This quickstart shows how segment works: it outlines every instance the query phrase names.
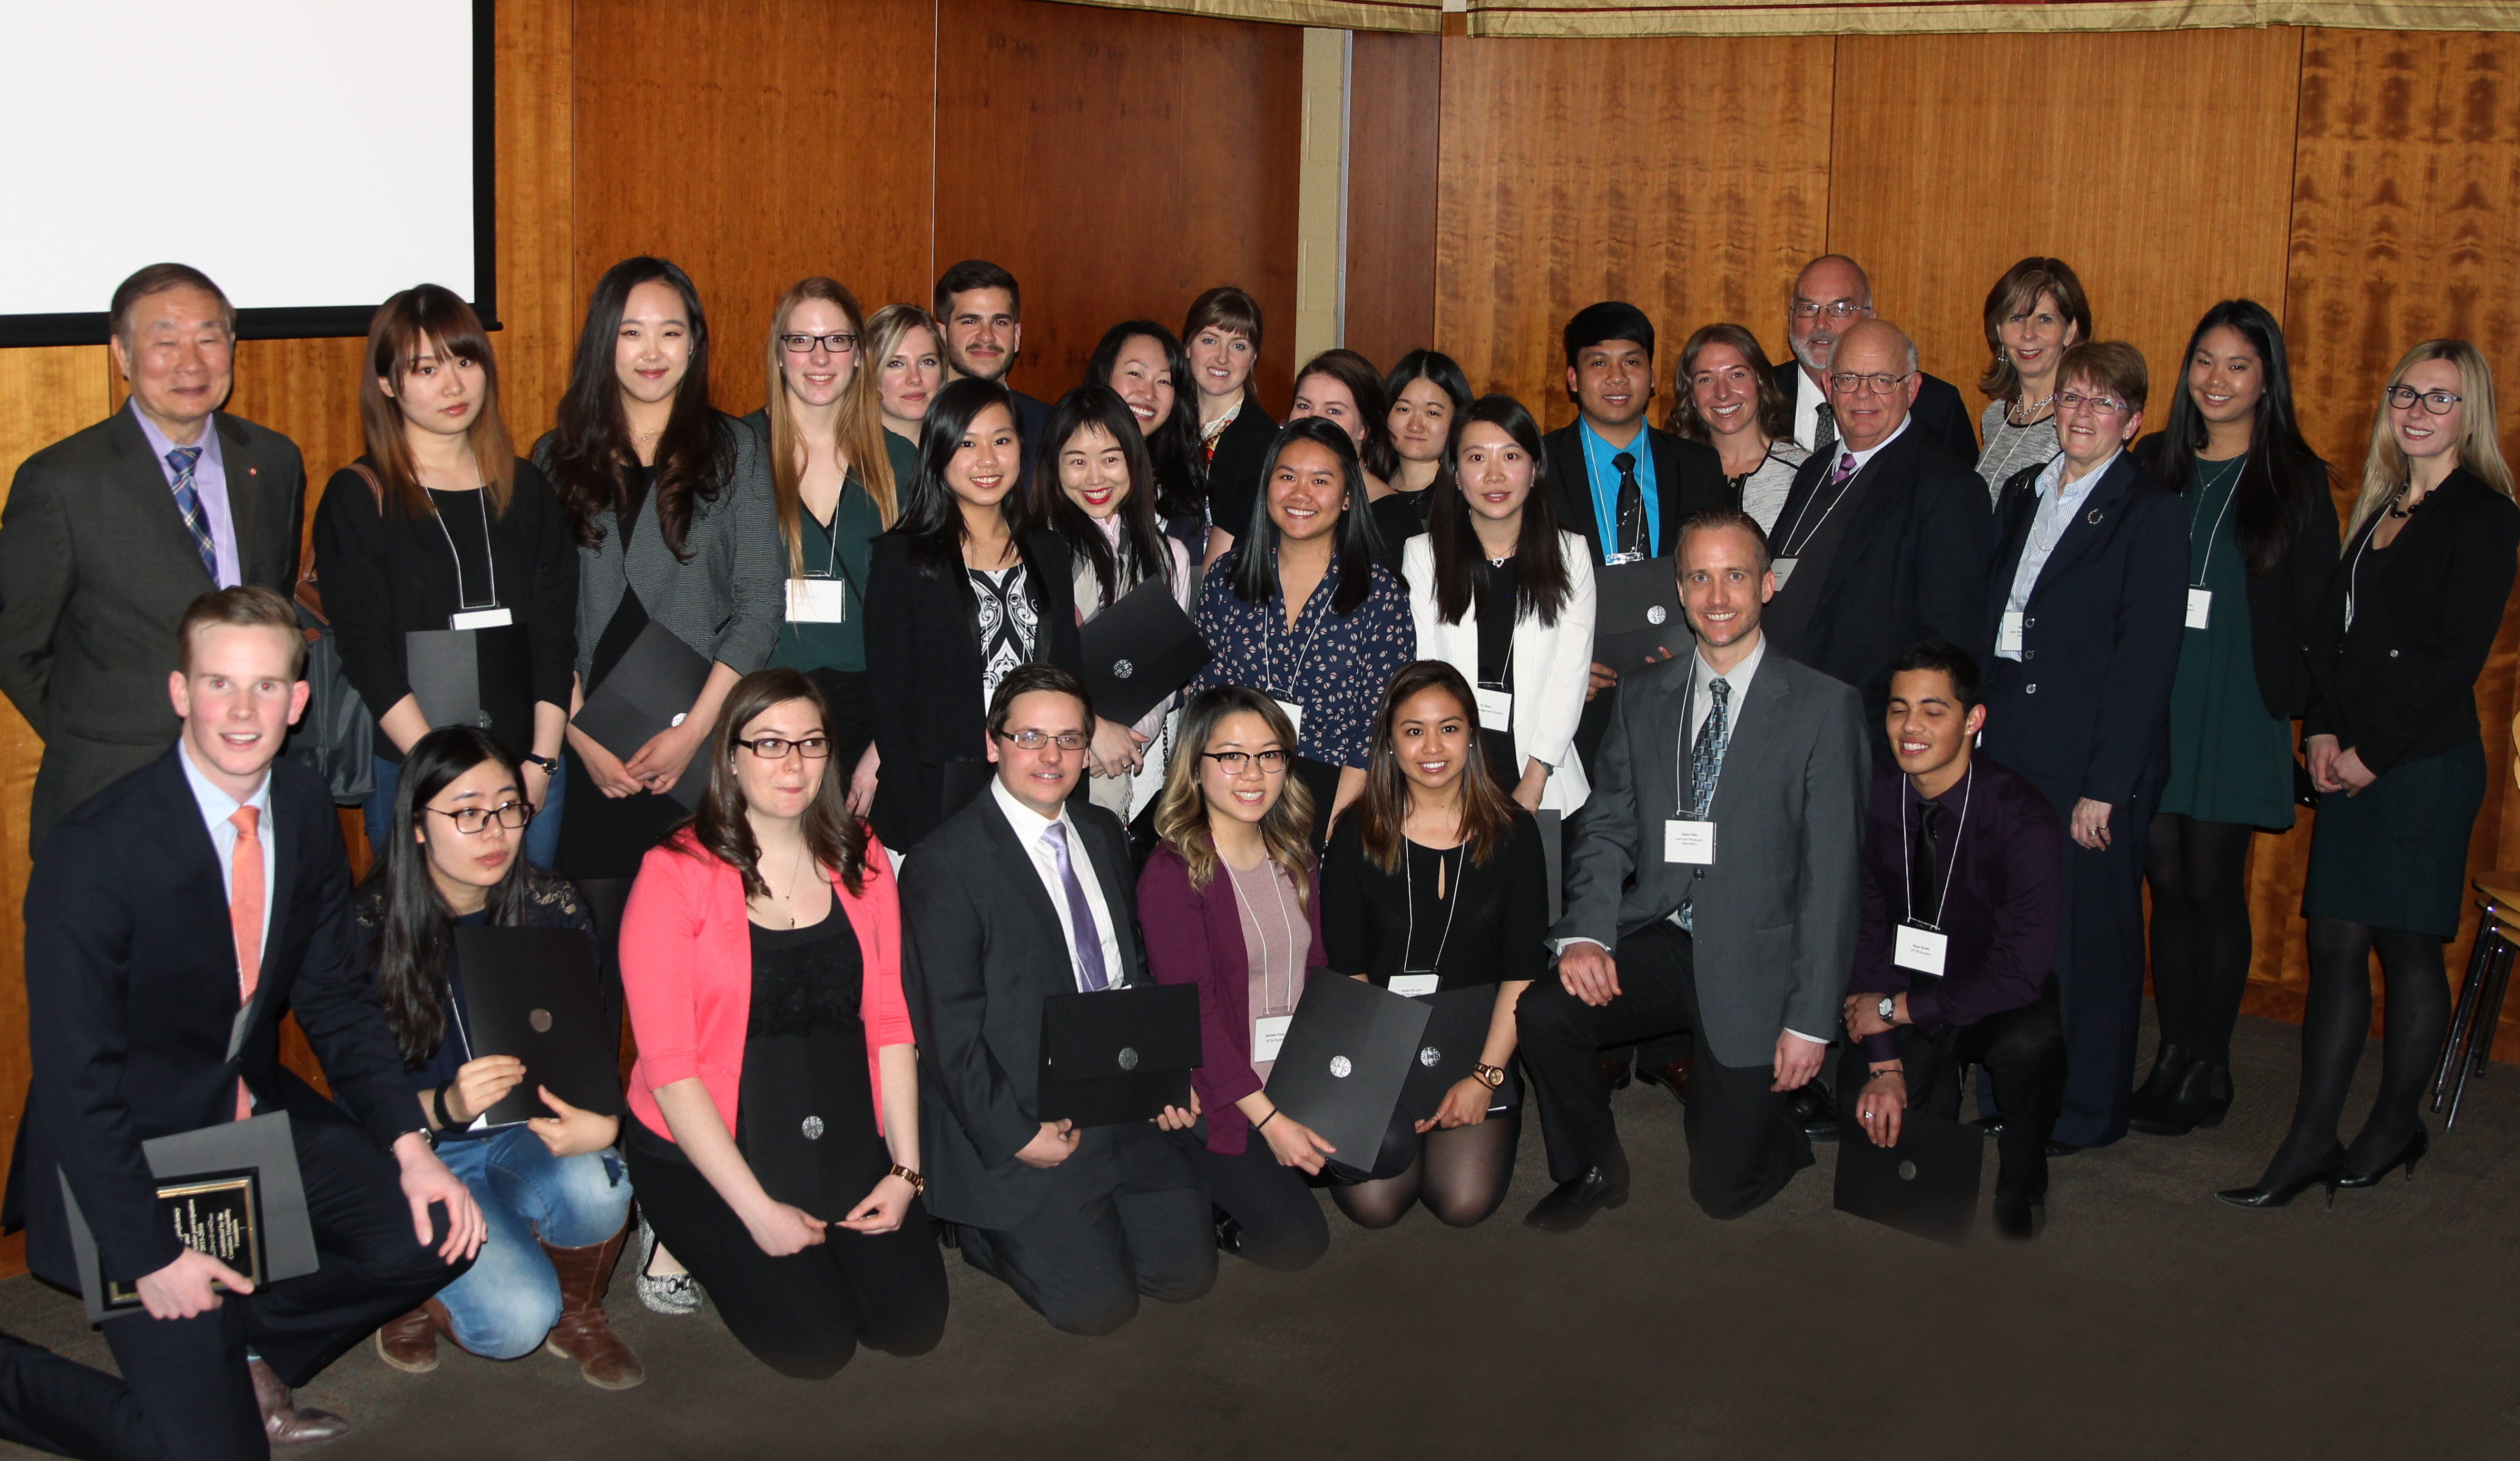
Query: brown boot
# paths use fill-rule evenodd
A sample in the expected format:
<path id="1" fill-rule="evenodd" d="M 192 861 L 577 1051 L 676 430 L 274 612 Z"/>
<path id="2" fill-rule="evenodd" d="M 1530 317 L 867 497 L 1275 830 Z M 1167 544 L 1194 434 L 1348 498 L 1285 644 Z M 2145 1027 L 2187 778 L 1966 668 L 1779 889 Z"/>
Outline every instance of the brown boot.
<path id="1" fill-rule="evenodd" d="M 546 1341 L 546 1349 L 576 1361 L 586 1382 L 607 1390 L 624 1390 L 644 1383 L 644 1367 L 629 1347 L 610 1329 L 602 1303 L 627 1236 L 628 1226 L 602 1244 L 579 1248 L 560 1248 L 544 1243 L 541 1248 L 556 1269 L 562 1301 L 562 1311 Z"/>
<path id="2" fill-rule="evenodd" d="M 427 1307 L 423 1307 L 390 1321 L 380 1328 L 374 1339 L 381 1358 L 391 1367 L 407 1373 L 428 1373 L 439 1367 L 438 1326 Z"/>
<path id="3" fill-rule="evenodd" d="M 338 1415 L 312 1407 L 296 1406 L 292 1392 L 264 1360 L 249 1360 L 248 1368 L 268 1439 L 275 1446 L 327 1441 L 347 1433 L 350 1424 Z"/>

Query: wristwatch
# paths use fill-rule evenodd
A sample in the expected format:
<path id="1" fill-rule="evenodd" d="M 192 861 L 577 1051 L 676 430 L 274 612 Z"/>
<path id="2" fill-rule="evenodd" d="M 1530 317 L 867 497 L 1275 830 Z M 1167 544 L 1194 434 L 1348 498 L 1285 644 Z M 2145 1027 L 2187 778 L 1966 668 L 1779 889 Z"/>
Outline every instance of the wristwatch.
<path id="1" fill-rule="evenodd" d="M 1877 1016 L 1883 1023 L 1895 1025 L 1896 998 L 1892 995 L 1884 995 L 1879 998 L 1876 1009 Z"/>
<path id="2" fill-rule="evenodd" d="M 1500 1067 L 1484 1064 L 1474 1064 L 1472 1076 L 1492 1090 L 1500 1089 L 1505 1077 L 1505 1071 Z"/>
<path id="3" fill-rule="evenodd" d="M 535 766 L 545 771 L 547 775 L 557 775 L 560 768 L 557 757 L 547 757 L 527 753 L 519 758 L 523 763 Z"/>

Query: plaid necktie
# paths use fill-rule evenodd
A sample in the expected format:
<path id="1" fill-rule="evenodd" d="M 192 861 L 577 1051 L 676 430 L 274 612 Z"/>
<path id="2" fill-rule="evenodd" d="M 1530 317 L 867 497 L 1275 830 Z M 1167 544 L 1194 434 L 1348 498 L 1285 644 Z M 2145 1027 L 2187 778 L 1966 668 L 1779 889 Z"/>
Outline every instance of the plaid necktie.
<path id="1" fill-rule="evenodd" d="M 1690 751 L 1691 788 L 1690 820 L 1706 820 L 1729 742 L 1728 708 L 1731 687 L 1727 679 L 1715 678 L 1710 684 L 1712 704 Z M 1693 913 L 1690 901 L 1685 901 L 1679 911 L 1681 927 L 1693 933 Z"/>
<path id="2" fill-rule="evenodd" d="M 202 453 L 201 447 L 173 447 L 166 453 L 165 460 L 174 471 L 173 493 L 177 505 L 205 570 L 214 584 L 219 580 L 216 547 L 195 484 L 195 466 Z"/>

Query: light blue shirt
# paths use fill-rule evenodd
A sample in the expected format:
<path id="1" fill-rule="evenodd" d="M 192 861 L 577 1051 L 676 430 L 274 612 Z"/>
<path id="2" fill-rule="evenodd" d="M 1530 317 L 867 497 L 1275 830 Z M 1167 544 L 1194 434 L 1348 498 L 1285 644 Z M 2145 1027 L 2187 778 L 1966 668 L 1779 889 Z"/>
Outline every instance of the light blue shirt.
<path id="1" fill-rule="evenodd" d="M 267 769 L 251 796 L 241 802 L 204 776 L 195 763 L 191 747 L 179 738 L 179 759 L 212 844 L 223 886 L 231 901 L 234 895 L 232 866 L 239 831 L 229 819 L 244 805 L 257 808 L 257 838 L 262 851 L 264 890 L 260 946 L 268 953 L 271 913 L 276 888 L 276 835 L 272 827 L 270 795 L 271 779 Z"/>
<path id="2" fill-rule="evenodd" d="M 1579 418 L 1578 431 L 1605 566 L 1618 551 L 1617 511 L 1620 472 L 1613 460 L 1621 451 L 1633 453 L 1643 505 L 1649 557 L 1660 557 L 1658 488 L 1650 443 L 1650 429 L 1640 420 L 1637 434 L 1627 447 L 1615 446 L 1593 431 L 1588 421 Z"/>
<path id="3" fill-rule="evenodd" d="M 242 582 L 241 562 L 216 422 L 216 412 L 203 420 L 201 437 L 194 443 L 202 449 L 194 467 L 194 486 L 210 532 L 217 563 L 217 587 L 233 587 Z M 171 495 L 176 478 L 175 468 L 165 457 L 176 445 L 138 405 L 136 398 L 128 407 L 150 445 Z"/>
<path id="4" fill-rule="evenodd" d="M 2119 453 L 2113 452 L 2110 458 L 2069 483 L 2061 478 L 2069 462 L 2061 453 L 2043 469 L 2035 483 L 2039 505 L 2012 579 L 2005 607 L 2006 614 L 2023 613 L 2048 558 L 2072 524 L 2085 499 L 2112 466 Z M 1999 650 L 1999 656 L 2020 662 L 2019 652 Z"/>

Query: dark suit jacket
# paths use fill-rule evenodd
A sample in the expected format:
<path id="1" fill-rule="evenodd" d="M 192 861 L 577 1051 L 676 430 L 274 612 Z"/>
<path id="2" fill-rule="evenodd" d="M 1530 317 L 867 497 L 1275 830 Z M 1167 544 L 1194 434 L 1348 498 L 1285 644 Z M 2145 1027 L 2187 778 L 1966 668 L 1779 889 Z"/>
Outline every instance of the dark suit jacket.
<path id="1" fill-rule="evenodd" d="M 865 647 L 881 766 L 872 819 L 885 845 L 906 853 L 942 820 L 948 762 L 985 757 L 981 663 L 973 590 L 960 567 L 931 578 L 911 563 L 908 539 L 898 529 L 878 536 L 873 544 L 866 592 Z M 1081 675 L 1083 666 L 1074 601 L 1070 551 L 1058 534 L 1044 530 L 1026 535 L 1040 625 L 1036 657 Z"/>
<path id="2" fill-rule="evenodd" d="M 1018 490 L 1029 481 L 1033 460 L 1046 430 L 1051 407 L 1045 402 L 1008 385 L 1013 400 L 1020 442 Z"/>
<path id="3" fill-rule="evenodd" d="M 277 839 L 264 959 L 237 1056 L 229 1057 L 240 985 L 221 868 L 174 747 L 70 812 L 43 847 L 27 887 L 25 970 L 33 1080 L 10 1180 L 11 1202 L 28 1224 L 28 1265 L 45 1278 L 74 1288 L 77 1280 L 56 1168 L 67 1173 L 112 1275 L 134 1279 L 172 1262 L 180 1248 L 160 1219 L 141 1142 L 232 1119 L 240 1074 L 263 1111 L 287 1110 L 293 1122 L 344 1120 L 341 1113 L 278 1062 L 280 1017 L 293 1011 L 332 1086 L 382 1148 L 423 1125 L 357 941 L 343 844 L 327 787 L 310 772 L 285 759 L 272 765 L 270 834 Z"/>
<path id="4" fill-rule="evenodd" d="M 1114 1180 L 1113 1128 L 1087 1128 L 1076 1152 L 1051 1170 L 1032 1167 L 1013 1156 L 1039 1133 L 1038 1085 L 1043 1000 L 1076 988 L 1066 938 L 1044 886 L 993 795 L 984 794 L 937 828 L 903 865 L 904 988 L 921 1053 L 922 1148 L 929 1211 L 943 1220 L 1001 1230 L 1021 1224 L 1057 1194 L 1083 1194 Z M 1121 824 L 1105 809 L 1071 800 L 1067 809 L 1112 916 L 1126 983 L 1150 982 L 1136 926 L 1132 862 Z"/>
<path id="5" fill-rule="evenodd" d="M 1981 448 L 1960 393 L 1951 383 L 1924 373 L 1917 399 L 1911 408 L 1911 417 L 1950 455 L 1973 471 Z M 1801 367 L 1791 356 L 1772 369 L 1772 378 L 1790 405 L 1797 399 Z"/>
<path id="6" fill-rule="evenodd" d="M 1679 524 L 1700 509 L 1733 506 L 1718 455 L 1712 448 L 1649 426 L 1644 429 L 1655 471 L 1660 521 L 1655 536 L 1663 557 L 1673 555 Z M 1542 440 L 1562 528 L 1582 534 L 1592 551 L 1595 567 L 1602 563 L 1602 547 L 1577 423 L 1548 434 Z"/>
<path id="7" fill-rule="evenodd" d="M 2351 546 L 2331 575 L 2306 628 L 2311 685 L 2303 734 L 2333 734 L 2374 773 L 2477 741 L 2479 730 L 2474 687 L 2501 625 L 2520 549 L 2520 508 L 2462 467 L 2427 495 L 2386 550 L 2363 553 L 2358 572 Z M 2349 585 L 2355 594 L 2355 625 L 2348 635 L 2343 618 Z"/>
<path id="8" fill-rule="evenodd" d="M 2168 708 L 2183 632 L 2188 542 L 2183 502 L 2141 469 L 2131 453 L 2122 453 L 2104 471 L 2045 564 L 2024 610 L 2023 662 L 1990 666 L 1985 753 L 2035 778 L 2071 783 L 2080 797 L 2123 807 L 2139 788 L 2157 785 L 2167 774 Z M 2044 467 L 2025 469 L 2004 483 L 1999 506 L 2000 545 L 1984 591 L 1988 622 L 1999 622 L 2037 512 L 2036 481 Z M 2140 824 L 2118 835 L 2142 836 Z"/>
<path id="9" fill-rule="evenodd" d="M 1890 665 L 1900 653 L 1922 639 L 1947 639 L 1983 660 L 1992 644 L 1992 623 L 1982 604 L 1993 532 L 1984 482 L 1914 424 L 1868 460 L 1858 482 L 1861 492 L 1823 574 L 1815 579 L 1796 573 L 1781 592 L 1817 594 L 1802 635 L 1775 633 L 1771 642 L 1785 655 L 1857 688 L 1863 697 L 1868 737 L 1877 752 L 1887 754 L 1885 721 Z M 1801 466 L 1778 524 L 1792 525 L 1821 488 L 1834 464 L 1817 453 Z"/>
<path id="10" fill-rule="evenodd" d="M 1207 468 L 1212 525 L 1239 540 L 1248 536 L 1261 492 L 1261 478 L 1280 427 L 1246 392 L 1246 400 L 1234 421 L 1221 434 Z"/>
<path id="11" fill-rule="evenodd" d="M 213 584 L 132 410 L 128 408 L 37 452 L 20 466 L 0 520 L 0 688 L 47 744 L 30 815 L 30 846 L 39 845 L 64 813 L 172 743 L 178 729 L 165 687 L 176 662 L 175 627 L 186 607 Z M 221 411 L 215 417 L 244 581 L 289 594 L 296 574 L 303 523 L 304 473 L 298 449 L 287 437 Z"/>

